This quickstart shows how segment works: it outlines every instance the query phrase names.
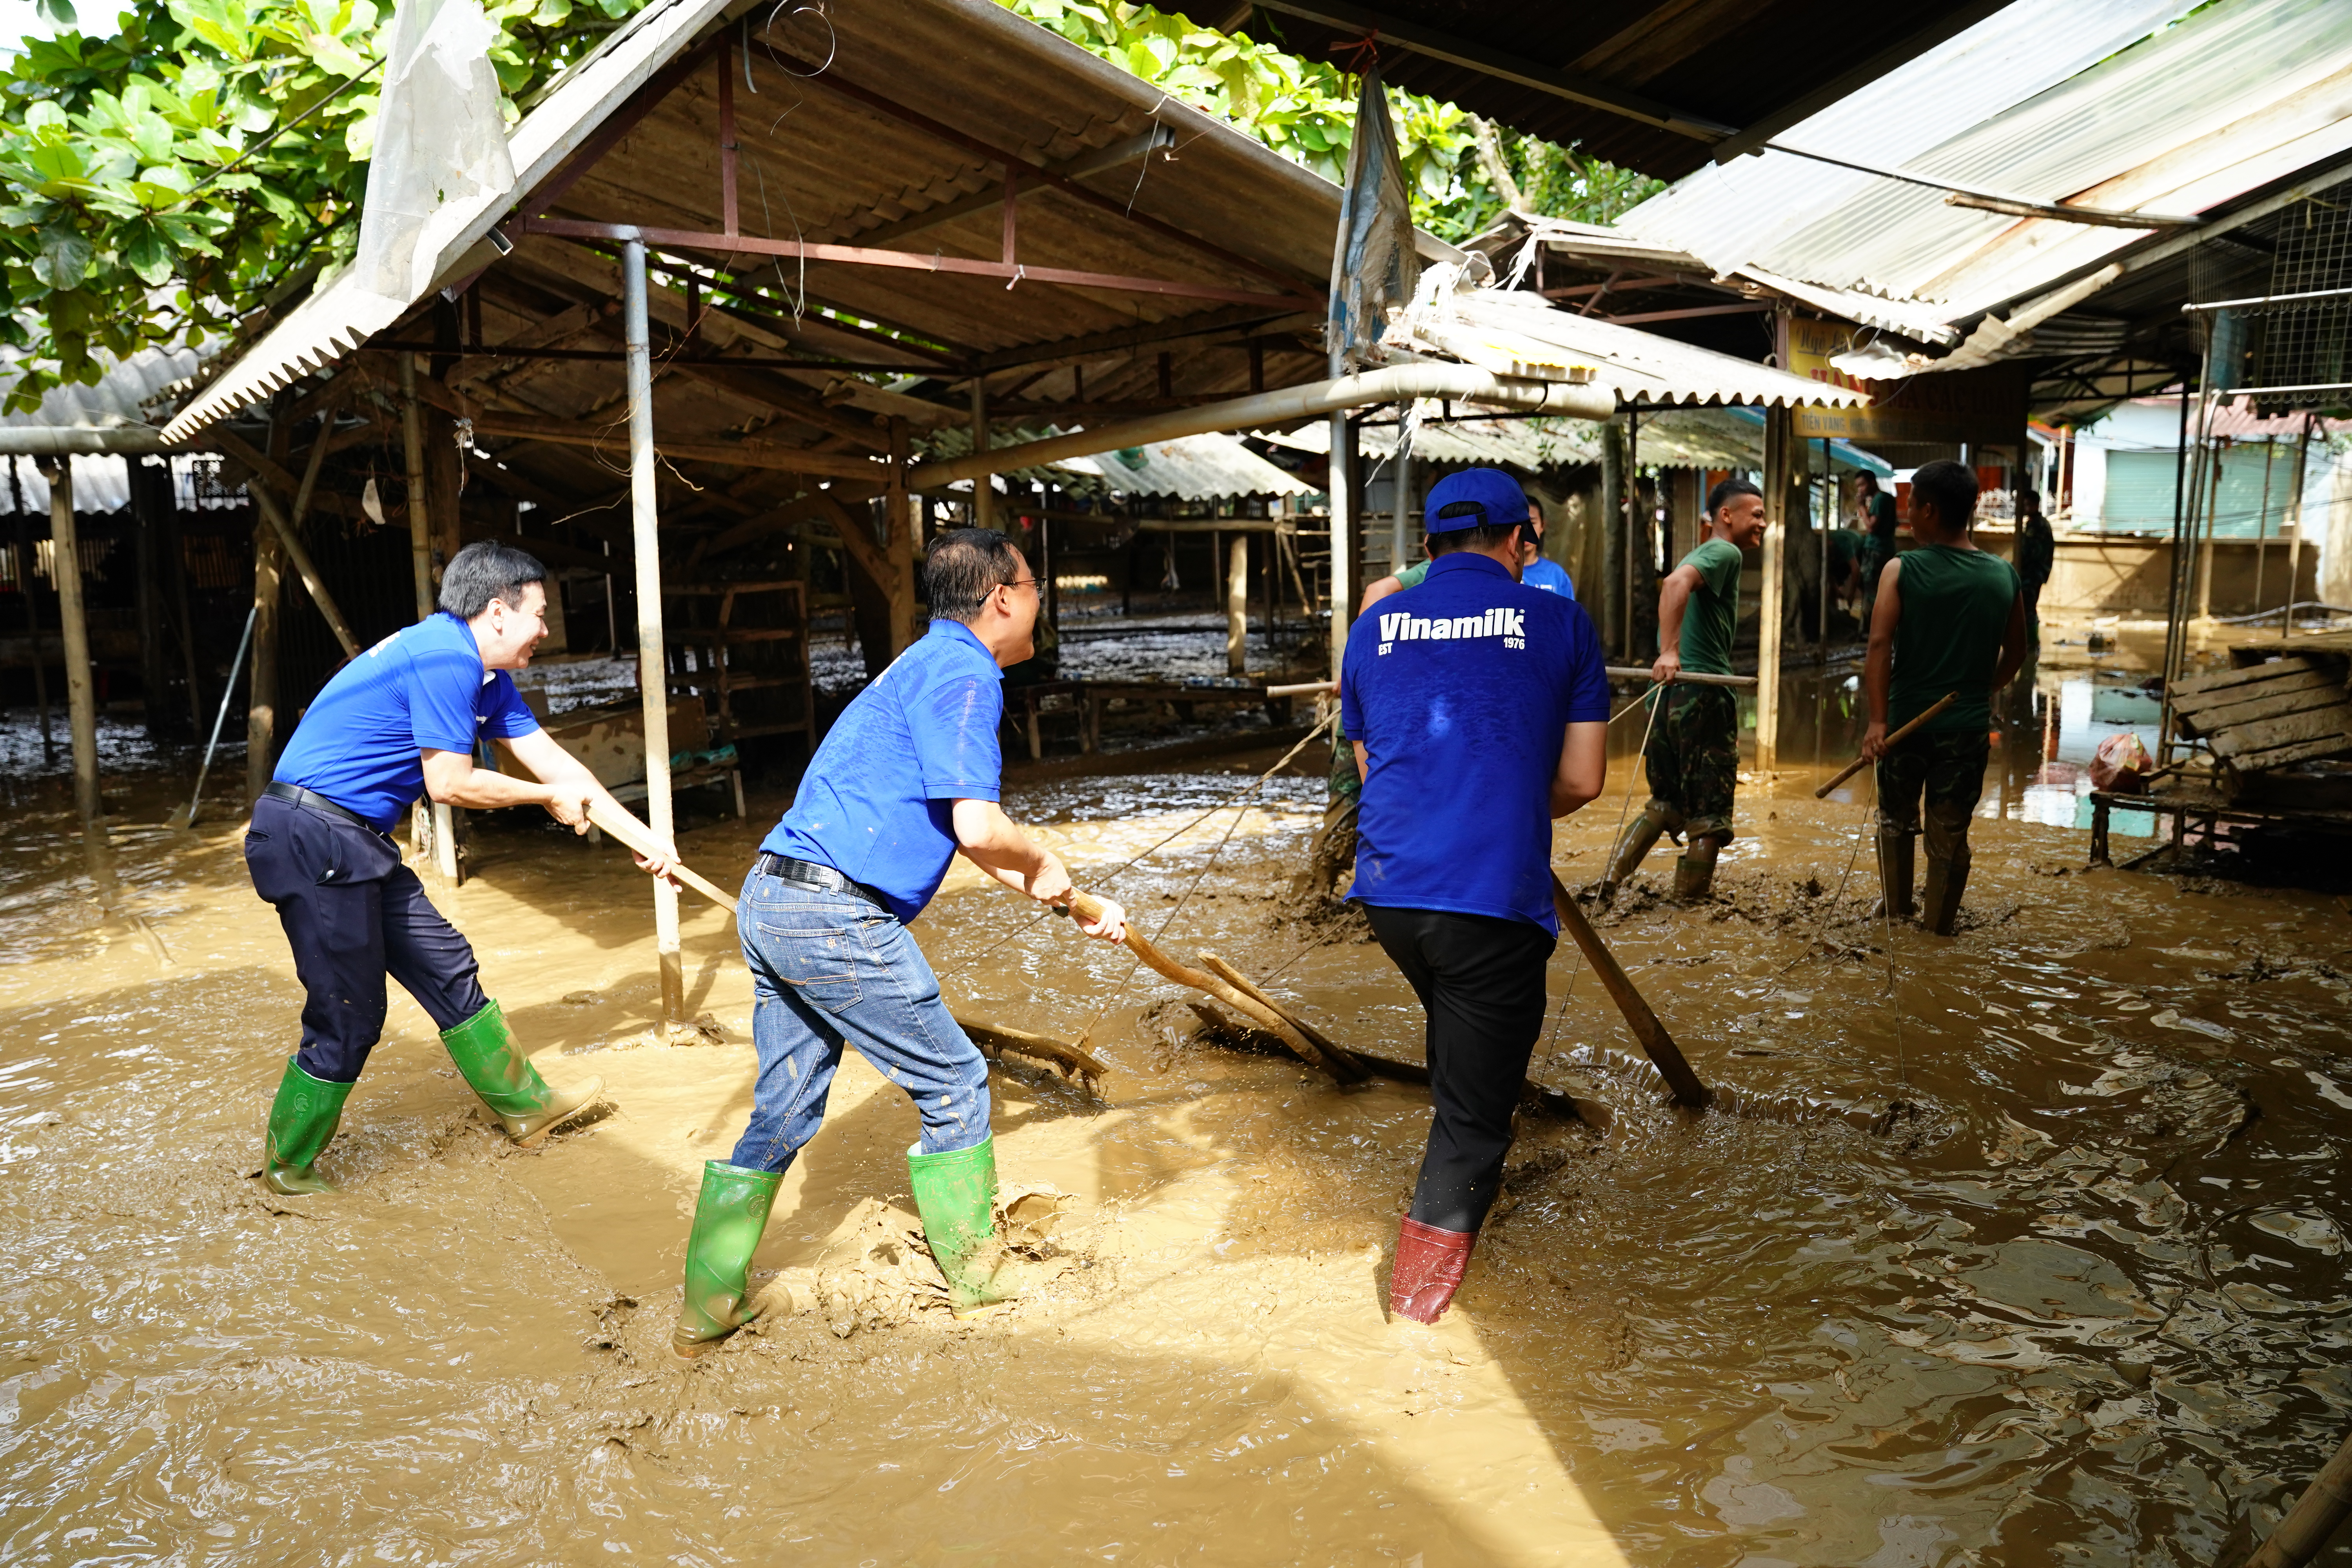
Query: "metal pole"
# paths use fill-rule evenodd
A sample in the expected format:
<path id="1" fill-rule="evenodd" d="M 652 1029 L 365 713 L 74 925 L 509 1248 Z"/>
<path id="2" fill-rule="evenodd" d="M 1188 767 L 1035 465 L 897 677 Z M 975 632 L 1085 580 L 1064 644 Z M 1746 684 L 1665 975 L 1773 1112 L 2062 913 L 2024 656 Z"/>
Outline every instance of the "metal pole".
<path id="1" fill-rule="evenodd" d="M 2299 574 L 2309 445 L 2316 414 L 2307 414 L 2297 448 L 2292 506 L 2294 533 L 2290 542 L 2288 579 L 2282 618 L 2282 640 L 2292 635 L 2296 598 L 2299 592 Z"/>
<path id="2" fill-rule="evenodd" d="M 1786 405 L 1776 405 L 1766 409 L 1765 475 L 1766 528 L 1762 543 L 1756 736 L 1756 768 L 1768 773 L 1776 768 L 1783 628 L 1785 533 L 1784 528 L 1793 415 Z"/>
<path id="3" fill-rule="evenodd" d="M 1822 459 L 1822 498 L 1816 530 L 1819 543 L 1820 585 L 1818 595 L 1819 625 L 1818 662 L 1826 666 L 1831 626 L 1832 585 L 1828 574 L 1830 570 L 1832 530 L 1838 527 L 1833 465 L 1831 437 L 1822 437 L 1820 444 Z"/>
<path id="4" fill-rule="evenodd" d="M 1227 632 L 1226 653 L 1229 676 L 1240 676 L 1245 673 L 1248 581 L 1248 532 L 1236 531 L 1228 536 L 1228 562 L 1226 593 Z"/>
<path id="5" fill-rule="evenodd" d="M 1639 511 L 1638 454 L 1639 408 L 1628 409 L 1625 460 L 1621 496 L 1624 544 L 1622 552 L 1623 584 L 1622 656 L 1630 662 L 1638 658 L 1636 626 L 1638 616 L 1635 590 L 1637 580 L 1637 531 L 1634 521 Z"/>
<path id="6" fill-rule="evenodd" d="M 645 733 L 648 825 L 657 843 L 668 845 L 674 837 L 662 585 L 657 540 L 656 472 L 652 406 L 645 246 L 633 237 L 624 242 L 624 301 L 633 531 L 636 574 L 639 678 Z M 680 1019 L 684 1008 L 677 889 L 667 879 L 654 879 L 654 907 L 664 1023 Z"/>
<path id="7" fill-rule="evenodd" d="M 233 695 L 236 671 L 243 665 L 252 637 L 257 608 L 249 611 L 221 699 L 201 765 L 184 826 L 192 827 L 200 808 L 205 777 L 213 762 Z"/>
<path id="8" fill-rule="evenodd" d="M 95 698 L 79 558 L 70 458 L 60 458 L 51 479 L 52 575 L 58 594 L 73 755 L 76 801 L 86 843 L 104 839 L 105 829 L 100 795 L 95 729 Z"/>
<path id="9" fill-rule="evenodd" d="M 1330 581 L 1328 589 L 1330 674 L 1333 680 L 1339 679 L 1354 602 L 1352 525 L 1356 430 L 1344 411 L 1332 413 L 1329 434 L 1330 448 L 1328 486 L 1329 510 Z M 1334 375 L 1344 373 L 1335 367 Z"/>
<path id="10" fill-rule="evenodd" d="M 1412 509 L 1411 505 L 1412 456 L 1409 443 L 1411 414 L 1415 403 L 1412 399 L 1400 405 L 1399 440 L 1393 460 L 1392 505 L 1390 574 L 1393 575 L 1406 569 L 1410 552 Z"/>

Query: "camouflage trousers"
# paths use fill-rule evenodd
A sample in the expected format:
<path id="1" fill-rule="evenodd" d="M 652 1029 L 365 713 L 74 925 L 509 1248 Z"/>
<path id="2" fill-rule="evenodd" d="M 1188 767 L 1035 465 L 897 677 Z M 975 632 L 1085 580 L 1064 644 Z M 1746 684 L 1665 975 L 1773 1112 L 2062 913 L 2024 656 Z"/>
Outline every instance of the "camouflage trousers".
<path id="1" fill-rule="evenodd" d="M 1930 858 L 1949 860 L 1965 855 L 1968 826 L 1979 797 L 1990 752 L 1989 737 L 1982 730 L 1930 731 L 1913 734 L 1882 757 L 1876 765 L 1876 786 L 1883 829 L 1912 835 L 1922 831 L 1923 807 Z"/>
<path id="2" fill-rule="evenodd" d="M 1733 811 L 1738 759 L 1738 710 L 1733 690 L 1721 687 L 1676 684 L 1652 700 L 1664 704 L 1652 722 L 1643 758 L 1653 803 L 1680 814 L 1685 833 L 1691 838 L 1712 837 L 1726 844 L 1733 838 Z"/>

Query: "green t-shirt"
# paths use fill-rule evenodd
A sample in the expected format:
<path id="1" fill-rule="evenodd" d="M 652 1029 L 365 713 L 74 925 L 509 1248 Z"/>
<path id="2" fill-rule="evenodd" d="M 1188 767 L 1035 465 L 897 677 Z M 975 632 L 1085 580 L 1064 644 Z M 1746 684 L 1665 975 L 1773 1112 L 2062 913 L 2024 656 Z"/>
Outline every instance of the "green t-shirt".
<path id="1" fill-rule="evenodd" d="M 1708 539 L 1685 556 L 1679 565 L 1694 567 L 1701 580 L 1685 606 L 1679 643 L 1682 668 L 1694 673 L 1732 674 L 1730 656 L 1738 616 L 1742 559 L 1740 549 L 1724 539 Z"/>
<path id="2" fill-rule="evenodd" d="M 1901 613 L 1895 634 L 1888 717 L 1891 732 L 1948 692 L 1957 691 L 1959 699 L 1924 728 L 1924 732 L 1988 731 L 1990 725 L 1990 689 L 2011 606 L 2020 594 L 2019 576 L 2008 562 L 1980 550 L 1927 544 L 1902 554 L 1897 584 Z"/>
<path id="3" fill-rule="evenodd" d="M 1831 573 L 1833 581 L 1843 581 L 1847 570 L 1862 551 L 1864 536 L 1852 530 L 1841 527 L 1831 530 L 1828 536 Z"/>
<path id="4" fill-rule="evenodd" d="M 1412 589 L 1422 585 L 1425 580 L 1429 570 L 1429 563 L 1425 560 L 1408 567 L 1395 574 L 1402 589 Z"/>

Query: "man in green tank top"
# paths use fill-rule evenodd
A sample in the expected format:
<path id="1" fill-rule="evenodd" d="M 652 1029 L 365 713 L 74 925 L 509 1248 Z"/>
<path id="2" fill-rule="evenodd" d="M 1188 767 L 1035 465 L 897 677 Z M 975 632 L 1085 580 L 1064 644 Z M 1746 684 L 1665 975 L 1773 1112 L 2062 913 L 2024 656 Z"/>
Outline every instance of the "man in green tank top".
<path id="1" fill-rule="evenodd" d="M 1958 462 L 1937 460 L 1916 470 L 1911 483 L 1911 527 L 1918 547 L 1885 564 L 1873 616 L 1864 677 L 1869 719 L 1860 751 L 1877 763 L 1878 854 L 1887 911 L 1906 918 L 1912 913 L 1913 839 L 1921 833 L 1923 795 L 1928 858 L 1922 913 L 1937 935 L 1952 934 L 1970 861 L 1967 835 L 1989 757 L 1992 692 L 2016 676 L 2026 652 L 2026 611 L 2019 576 L 2008 563 L 1976 547 L 1969 533 L 1979 489 L 1973 472 Z M 1886 738 L 1948 694 L 1957 700 L 1896 744 Z"/>
<path id="2" fill-rule="evenodd" d="M 1659 601 L 1660 653 L 1653 667 L 1655 710 L 1643 758 L 1652 796 L 1618 846 L 1601 886 L 1605 893 L 1629 879 L 1663 834 L 1687 834 L 1687 847 L 1675 864 L 1675 897 L 1692 900 L 1708 892 L 1720 848 L 1734 837 L 1732 815 L 1738 754 L 1738 711 L 1732 690 L 1724 687 L 1674 683 L 1682 671 L 1731 675 L 1730 651 L 1738 617 L 1742 552 L 1760 542 L 1767 521 L 1759 488 L 1743 478 L 1718 482 L 1708 497 L 1707 537 L 1661 581 Z"/>

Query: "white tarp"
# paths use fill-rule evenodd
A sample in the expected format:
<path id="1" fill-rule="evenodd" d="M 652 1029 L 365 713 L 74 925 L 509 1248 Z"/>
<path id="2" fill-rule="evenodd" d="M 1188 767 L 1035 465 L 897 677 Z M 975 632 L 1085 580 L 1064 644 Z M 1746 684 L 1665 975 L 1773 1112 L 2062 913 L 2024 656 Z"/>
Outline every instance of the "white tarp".
<path id="1" fill-rule="evenodd" d="M 358 286 L 394 303 L 395 315 L 430 287 L 443 249 L 471 220 L 482 195 L 508 191 L 516 181 L 502 115 L 499 84 L 488 57 L 497 34 L 478 0 L 401 0 L 395 14 L 353 272 Z"/>

